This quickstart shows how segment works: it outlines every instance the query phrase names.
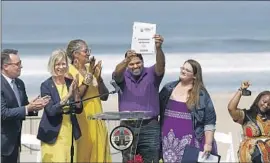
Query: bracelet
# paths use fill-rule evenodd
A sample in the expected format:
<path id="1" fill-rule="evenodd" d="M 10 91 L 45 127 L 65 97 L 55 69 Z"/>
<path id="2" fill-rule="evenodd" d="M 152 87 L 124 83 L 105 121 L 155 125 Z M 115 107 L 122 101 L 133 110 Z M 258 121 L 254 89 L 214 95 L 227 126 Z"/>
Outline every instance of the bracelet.
<path id="1" fill-rule="evenodd" d="M 242 91 L 243 89 L 241 86 L 238 90 L 238 91 Z"/>
<path id="2" fill-rule="evenodd" d="M 90 85 L 93 79 L 93 75 L 91 73 L 87 73 L 84 78 L 83 83 L 85 85 Z"/>
<path id="3" fill-rule="evenodd" d="M 82 84 L 82 85 L 87 86 L 91 85 L 89 84 L 88 84 L 83 81 Z"/>

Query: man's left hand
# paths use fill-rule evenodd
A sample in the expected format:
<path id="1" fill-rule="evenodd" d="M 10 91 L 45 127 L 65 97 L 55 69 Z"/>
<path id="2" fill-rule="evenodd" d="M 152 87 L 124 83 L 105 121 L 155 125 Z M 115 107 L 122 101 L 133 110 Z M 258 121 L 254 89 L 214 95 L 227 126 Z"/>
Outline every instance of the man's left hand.
<path id="1" fill-rule="evenodd" d="M 154 35 L 153 39 L 154 37 L 155 41 L 156 48 L 161 48 L 162 44 L 164 40 L 164 39 L 161 35 L 157 34 L 155 35 Z"/>

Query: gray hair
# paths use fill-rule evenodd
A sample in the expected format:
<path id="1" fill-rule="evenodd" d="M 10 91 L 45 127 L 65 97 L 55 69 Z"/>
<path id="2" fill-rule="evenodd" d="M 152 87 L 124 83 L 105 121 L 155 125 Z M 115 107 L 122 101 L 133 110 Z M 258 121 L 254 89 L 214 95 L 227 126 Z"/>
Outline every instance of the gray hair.
<path id="1" fill-rule="evenodd" d="M 68 70 L 68 63 L 67 56 L 65 50 L 61 49 L 56 49 L 58 50 L 53 51 L 51 56 L 50 57 L 48 64 L 48 70 L 52 76 L 56 76 L 55 68 L 55 64 L 56 62 L 61 60 L 64 59 L 66 60 L 67 68 Z"/>
<path id="2" fill-rule="evenodd" d="M 87 46 L 86 42 L 85 41 L 80 39 L 75 39 L 77 40 L 71 40 L 68 45 L 66 51 L 66 52 L 71 64 L 73 63 L 74 59 L 74 52 L 77 52 L 83 49 L 83 46 Z"/>
<path id="3" fill-rule="evenodd" d="M 12 49 L 3 49 L 2 53 L 1 51 L 1 69 L 4 67 L 2 67 L 5 63 L 6 64 L 10 62 L 10 54 L 14 54 L 17 55 L 18 54 L 18 50 Z"/>

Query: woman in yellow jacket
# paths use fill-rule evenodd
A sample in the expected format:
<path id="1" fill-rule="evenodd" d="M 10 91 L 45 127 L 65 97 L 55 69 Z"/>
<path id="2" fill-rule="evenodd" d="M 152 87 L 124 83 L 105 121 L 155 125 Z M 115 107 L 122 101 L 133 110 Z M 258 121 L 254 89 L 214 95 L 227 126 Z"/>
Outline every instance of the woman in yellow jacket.
<path id="1" fill-rule="evenodd" d="M 82 132 L 82 136 L 78 141 L 77 149 L 79 150 L 77 157 L 78 162 L 111 162 L 111 158 L 109 140 L 105 122 L 103 121 L 93 120 L 89 120 L 88 116 L 94 115 L 102 112 L 101 100 L 105 101 L 108 99 L 108 95 L 100 98 L 90 99 L 92 100 L 86 100 L 83 104 L 84 108 L 82 113 L 79 115 L 77 115 L 78 121 Z M 84 99 L 95 96 L 101 94 L 108 93 L 108 90 L 102 80 L 101 75 L 101 60 L 95 66 L 95 60 L 93 57 L 90 62 L 90 51 L 85 41 L 79 39 L 70 41 L 67 47 L 66 51 L 71 63 L 69 66 L 69 74 L 74 78 L 77 73 L 79 74 L 79 88 L 82 99 Z"/>

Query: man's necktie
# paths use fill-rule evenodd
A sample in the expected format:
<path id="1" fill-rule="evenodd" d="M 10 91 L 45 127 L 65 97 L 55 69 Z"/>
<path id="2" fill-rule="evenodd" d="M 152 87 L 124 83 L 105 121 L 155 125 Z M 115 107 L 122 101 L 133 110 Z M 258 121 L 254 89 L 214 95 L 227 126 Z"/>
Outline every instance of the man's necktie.
<path id="1" fill-rule="evenodd" d="M 16 97 L 17 101 L 19 105 L 20 106 L 21 106 L 21 102 L 18 88 L 16 84 L 14 79 L 11 81 L 13 90 Z"/>

